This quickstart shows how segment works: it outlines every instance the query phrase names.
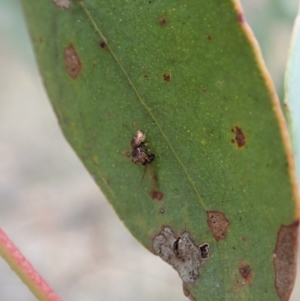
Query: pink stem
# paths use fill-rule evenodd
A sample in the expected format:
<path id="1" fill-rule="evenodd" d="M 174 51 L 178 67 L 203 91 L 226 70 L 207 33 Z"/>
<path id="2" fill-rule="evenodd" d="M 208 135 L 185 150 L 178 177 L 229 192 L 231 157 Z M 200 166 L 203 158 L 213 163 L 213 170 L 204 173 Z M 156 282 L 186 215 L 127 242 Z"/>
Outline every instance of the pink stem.
<path id="1" fill-rule="evenodd" d="M 20 252 L 18 249 L 8 237 L 0 227 L 0 254 L 9 265 L 15 272 L 23 282 L 40 301 L 61 301 L 60 297 L 54 292 L 46 282 Z"/>

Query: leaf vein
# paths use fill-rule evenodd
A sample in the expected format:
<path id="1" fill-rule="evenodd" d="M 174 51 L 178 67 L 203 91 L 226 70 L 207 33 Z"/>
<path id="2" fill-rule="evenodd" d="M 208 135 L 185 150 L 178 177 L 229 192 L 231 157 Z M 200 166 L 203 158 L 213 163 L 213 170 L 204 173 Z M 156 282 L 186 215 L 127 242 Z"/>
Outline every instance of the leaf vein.
<path id="1" fill-rule="evenodd" d="M 199 193 L 188 171 L 174 149 L 156 118 L 151 111 L 151 110 L 147 105 L 143 98 L 142 98 L 134 84 L 124 68 L 121 62 L 116 55 L 110 46 L 105 37 L 99 28 L 88 9 L 87 9 L 83 3 L 83 1 L 78 1 L 85 13 L 92 24 L 95 30 L 103 40 L 105 43 L 107 48 L 119 66 L 130 85 L 132 87 L 140 102 L 147 111 L 152 119 L 154 121 L 165 140 L 170 149 L 186 175 L 188 180 L 196 194 L 199 202 L 202 207 L 206 210 L 206 206 Z"/>

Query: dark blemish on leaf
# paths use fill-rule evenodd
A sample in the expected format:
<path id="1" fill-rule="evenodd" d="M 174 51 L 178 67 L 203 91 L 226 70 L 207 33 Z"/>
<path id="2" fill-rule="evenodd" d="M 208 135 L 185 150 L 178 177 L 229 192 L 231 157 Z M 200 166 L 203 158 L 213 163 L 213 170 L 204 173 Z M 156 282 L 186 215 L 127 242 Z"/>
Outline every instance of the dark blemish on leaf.
<path id="1" fill-rule="evenodd" d="M 237 126 L 235 126 L 235 129 L 230 130 L 233 131 L 235 134 L 235 140 L 237 144 L 237 145 L 239 148 L 243 147 L 246 143 L 246 138 L 241 128 Z"/>
<path id="2" fill-rule="evenodd" d="M 101 41 L 100 40 L 99 45 L 102 49 L 106 47 L 106 45 L 105 41 Z"/>
<path id="3" fill-rule="evenodd" d="M 205 92 L 207 91 L 207 90 L 206 88 L 201 91 Z"/>
<path id="4" fill-rule="evenodd" d="M 209 245 L 210 244 L 205 243 L 199 246 L 201 257 L 203 259 L 208 259 L 209 257 L 210 250 Z"/>
<path id="5" fill-rule="evenodd" d="M 235 132 L 233 127 L 231 130 L 232 134 L 233 133 Z"/>
<path id="6" fill-rule="evenodd" d="M 163 214 L 165 213 L 165 209 L 164 208 L 160 208 L 160 213 Z"/>
<path id="7" fill-rule="evenodd" d="M 180 255 L 178 251 L 178 244 L 180 240 L 180 237 L 178 238 L 177 239 L 174 243 L 173 246 L 173 250 L 175 254 L 179 259 L 180 257 Z"/>
<path id="8" fill-rule="evenodd" d="M 212 40 L 212 38 L 209 34 L 207 37 L 208 40 Z"/>
<path id="9" fill-rule="evenodd" d="M 278 295 L 281 301 L 288 301 L 291 293 L 294 286 L 296 271 L 297 261 L 297 240 L 298 234 L 299 220 L 287 226 L 282 225 L 277 235 L 277 239 L 276 246 L 274 252 L 273 261 L 275 272 L 275 287 Z"/>
<path id="10" fill-rule="evenodd" d="M 217 241 L 225 239 L 227 235 L 227 231 L 230 224 L 224 213 L 217 211 L 208 211 L 207 214 L 207 220 L 208 226 L 211 232 L 216 240 Z"/>
<path id="11" fill-rule="evenodd" d="M 243 242 L 247 242 L 247 238 L 246 237 L 242 237 L 242 240 Z"/>
<path id="12" fill-rule="evenodd" d="M 72 79 L 76 79 L 82 68 L 80 60 L 77 54 L 73 45 L 71 44 L 66 48 L 64 50 L 64 61 L 66 69 L 68 73 Z"/>
<path id="13" fill-rule="evenodd" d="M 252 272 L 250 265 L 242 261 L 240 261 L 239 268 L 239 273 L 242 277 L 246 284 L 251 284 L 252 280 L 253 277 Z"/>
<path id="14" fill-rule="evenodd" d="M 159 21 L 159 22 L 161 25 L 165 25 L 166 23 L 166 18 L 165 17 L 161 17 Z"/>
<path id="15" fill-rule="evenodd" d="M 70 8 L 70 0 L 53 0 L 54 4 L 58 7 L 62 9 L 66 9 Z"/>
<path id="16" fill-rule="evenodd" d="M 244 17 L 242 12 L 238 12 L 237 19 L 240 23 L 243 23 L 244 21 Z"/>
<path id="17" fill-rule="evenodd" d="M 155 189 L 153 189 L 150 193 L 151 198 L 156 200 L 160 201 L 162 200 L 164 196 L 163 192 L 159 191 L 158 191 Z"/>
<path id="18" fill-rule="evenodd" d="M 148 78 L 148 75 L 146 74 L 145 73 L 144 78 Z"/>
<path id="19" fill-rule="evenodd" d="M 164 80 L 169 82 L 171 79 L 171 77 L 169 73 L 165 73 L 164 72 L 163 77 Z"/>
<path id="20" fill-rule="evenodd" d="M 153 247 L 154 253 L 158 255 L 165 261 L 171 265 L 178 273 L 184 284 L 192 284 L 199 278 L 200 274 L 199 269 L 203 262 L 208 258 L 209 254 L 203 259 L 200 248 L 202 247 L 209 251 L 209 247 L 204 247 L 204 245 L 208 245 L 207 243 L 197 246 L 190 237 L 190 234 L 187 232 L 183 232 L 180 236 L 176 236 L 170 227 L 164 227 L 160 233 L 154 237 L 153 242 Z"/>
<path id="21" fill-rule="evenodd" d="M 230 142 L 235 143 L 235 140 L 233 139 L 230 140 L 232 141 Z"/>

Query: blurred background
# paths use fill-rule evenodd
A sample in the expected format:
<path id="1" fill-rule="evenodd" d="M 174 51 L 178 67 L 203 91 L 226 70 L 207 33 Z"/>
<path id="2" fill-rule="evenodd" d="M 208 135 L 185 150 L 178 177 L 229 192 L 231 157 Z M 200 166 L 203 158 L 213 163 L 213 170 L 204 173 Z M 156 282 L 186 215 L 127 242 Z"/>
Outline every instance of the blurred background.
<path id="1" fill-rule="evenodd" d="M 158 257 L 154 256 L 137 243 L 120 221 L 74 153 L 64 139 L 58 126 L 57 121 L 46 95 L 35 62 L 19 1 L 15 0 L 0 0 L 0 191 L 0 225 L 28 259 L 60 296 L 64 300 L 97 300 L 124 301 L 140 300 L 144 301 L 161 300 L 184 301 L 188 300 L 182 293 L 181 281 L 174 270 Z M 263 55 L 281 99 L 283 98 L 283 79 L 293 22 L 297 12 L 298 0 L 242 0 L 245 18 L 252 28 L 262 49 Z M 0 301 L 23 301 L 36 300 L 33 296 L 1 258 L 0 261 Z M 298 276 L 297 284 L 292 296 L 292 301 L 300 300 L 300 281 Z"/>

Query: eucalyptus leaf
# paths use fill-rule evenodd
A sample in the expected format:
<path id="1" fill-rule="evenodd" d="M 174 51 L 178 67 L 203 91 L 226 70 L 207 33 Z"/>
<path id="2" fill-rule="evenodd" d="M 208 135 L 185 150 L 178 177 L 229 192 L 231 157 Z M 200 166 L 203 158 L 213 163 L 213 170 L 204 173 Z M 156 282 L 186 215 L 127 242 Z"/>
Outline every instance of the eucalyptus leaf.
<path id="1" fill-rule="evenodd" d="M 23 5 L 38 62 L 48 94 L 64 134 L 126 226 L 144 246 L 174 267 L 183 281 L 184 293 L 194 300 L 288 300 L 294 283 L 298 224 L 296 210 L 298 199 L 291 149 L 285 121 L 274 89 L 253 36 L 244 20 L 240 7 L 235 1 L 175 0 L 120 1 L 87 0 L 81 1 L 57 0 L 25 0 Z M 133 151 L 138 151 L 144 156 L 155 155 L 153 162 L 147 161 L 145 166 L 132 163 Z M 139 145 L 130 142 L 138 129 L 147 136 Z"/>

